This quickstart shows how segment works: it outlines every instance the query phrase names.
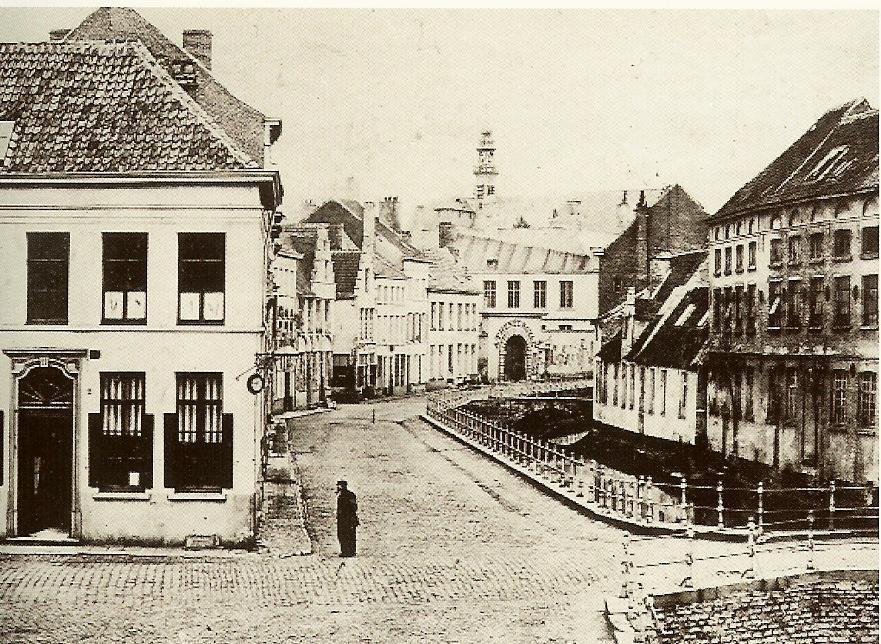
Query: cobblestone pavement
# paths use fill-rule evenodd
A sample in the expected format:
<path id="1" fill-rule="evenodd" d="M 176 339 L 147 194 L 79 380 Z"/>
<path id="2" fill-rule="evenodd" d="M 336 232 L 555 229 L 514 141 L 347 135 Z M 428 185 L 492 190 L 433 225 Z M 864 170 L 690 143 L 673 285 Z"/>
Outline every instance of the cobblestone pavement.
<path id="1" fill-rule="evenodd" d="M 294 448 L 303 474 L 309 524 L 317 554 L 295 558 L 257 552 L 203 559 L 162 556 L 0 556 L 0 642 L 233 642 L 315 642 L 488 641 L 523 642 L 608 642 L 601 606 L 603 590 L 615 586 L 622 537 L 617 530 L 589 521 L 416 419 L 422 401 L 408 399 L 389 403 L 345 407 L 333 413 L 296 420 Z M 334 481 L 347 477 L 360 499 L 359 557 L 338 559 L 334 521 Z"/>
<path id="2" fill-rule="evenodd" d="M 276 535 L 261 553 L 226 553 L 224 557 L 182 557 L 173 553 L 126 555 L 0 555 L 0 642 L 423 642 L 610 642 L 602 612 L 603 597 L 619 588 L 623 532 L 586 518 L 416 418 L 423 403 L 415 398 L 371 405 L 347 406 L 335 412 L 293 420 L 293 445 L 302 481 L 315 555 L 287 557 L 285 535 Z M 359 557 L 338 559 L 334 520 L 334 483 L 339 477 L 348 479 L 360 502 Z M 634 543 L 646 557 L 682 556 L 682 539 Z M 720 552 L 731 546 L 714 545 Z"/>

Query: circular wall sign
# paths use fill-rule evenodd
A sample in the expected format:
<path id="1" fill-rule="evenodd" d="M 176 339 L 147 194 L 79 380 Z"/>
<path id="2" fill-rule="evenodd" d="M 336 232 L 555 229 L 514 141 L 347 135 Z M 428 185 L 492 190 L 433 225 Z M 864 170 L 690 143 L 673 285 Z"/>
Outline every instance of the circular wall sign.
<path id="1" fill-rule="evenodd" d="M 247 381 L 247 388 L 250 393 L 255 394 L 259 393 L 264 388 L 265 384 L 263 376 L 257 373 L 250 375 Z"/>

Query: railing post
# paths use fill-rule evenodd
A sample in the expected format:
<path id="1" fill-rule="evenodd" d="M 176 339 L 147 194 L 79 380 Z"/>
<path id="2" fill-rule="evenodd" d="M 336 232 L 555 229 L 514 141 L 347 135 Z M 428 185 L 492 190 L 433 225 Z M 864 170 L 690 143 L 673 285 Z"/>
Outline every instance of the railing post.
<path id="1" fill-rule="evenodd" d="M 643 475 L 639 475 L 636 482 L 636 492 L 638 512 L 638 516 L 641 521 L 645 518 L 645 496 L 644 477 Z"/>
<path id="2" fill-rule="evenodd" d="M 687 485 L 686 478 L 683 476 L 680 481 L 681 500 L 681 504 L 687 511 L 686 490 Z"/>
<path id="3" fill-rule="evenodd" d="M 590 474 L 587 471 L 587 464 L 582 458 L 579 462 L 581 469 L 581 475 L 577 479 L 577 490 L 576 497 L 584 497 L 584 479 L 586 474 Z"/>
<path id="4" fill-rule="evenodd" d="M 588 462 L 588 468 L 587 476 L 588 488 L 587 495 L 588 501 L 596 502 L 596 461 L 591 458 Z"/>
<path id="5" fill-rule="evenodd" d="M 723 514 L 724 510 L 723 501 L 723 484 L 722 479 L 719 479 L 716 490 L 718 495 L 718 501 L 717 506 L 718 518 L 717 527 L 720 529 L 724 528 L 724 521 Z"/>
<path id="6" fill-rule="evenodd" d="M 813 532 L 814 528 L 814 515 L 813 510 L 809 510 L 807 515 L 808 529 L 808 551 L 807 570 L 810 571 L 814 570 L 814 536 Z"/>
<path id="7" fill-rule="evenodd" d="M 748 546 L 749 566 L 744 574 L 746 578 L 751 579 L 755 578 L 755 559 L 756 551 L 755 547 L 756 539 L 756 527 L 754 518 L 751 514 L 748 519 Z"/>
<path id="8" fill-rule="evenodd" d="M 685 557 L 687 575 L 681 584 L 684 588 L 694 588 L 695 583 L 694 576 L 694 539 L 695 535 L 693 526 L 689 524 L 686 531 L 686 535 L 688 540 L 688 545 Z"/>
<path id="9" fill-rule="evenodd" d="M 622 560 L 623 580 L 621 594 L 621 598 L 628 598 L 630 591 L 630 576 L 632 567 L 631 550 L 631 533 L 625 532 L 624 553 Z"/>
<path id="10" fill-rule="evenodd" d="M 829 498 L 829 529 L 831 532 L 834 528 L 835 499 L 835 479 L 830 479 Z"/>
<path id="11" fill-rule="evenodd" d="M 760 534 L 763 529 L 764 499 L 763 501 L 764 490 L 763 481 L 759 481 L 757 488 L 758 502 L 757 512 L 758 518 L 758 530 Z"/>
<path id="12" fill-rule="evenodd" d="M 652 476 L 648 475 L 646 482 L 646 498 L 647 496 L 648 514 L 647 519 L 649 523 L 653 522 L 654 518 L 653 483 Z"/>

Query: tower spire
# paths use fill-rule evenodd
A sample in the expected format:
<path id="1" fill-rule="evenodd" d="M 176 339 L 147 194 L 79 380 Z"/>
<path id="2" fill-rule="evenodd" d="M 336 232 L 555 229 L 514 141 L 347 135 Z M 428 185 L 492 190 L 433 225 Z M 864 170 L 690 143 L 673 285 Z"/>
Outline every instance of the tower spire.
<path id="1" fill-rule="evenodd" d="M 490 129 L 482 132 L 477 148 L 478 159 L 474 171 L 476 182 L 475 195 L 479 209 L 486 202 L 492 201 L 496 199 L 495 182 L 498 172 L 494 164 L 494 154 L 496 149 Z"/>

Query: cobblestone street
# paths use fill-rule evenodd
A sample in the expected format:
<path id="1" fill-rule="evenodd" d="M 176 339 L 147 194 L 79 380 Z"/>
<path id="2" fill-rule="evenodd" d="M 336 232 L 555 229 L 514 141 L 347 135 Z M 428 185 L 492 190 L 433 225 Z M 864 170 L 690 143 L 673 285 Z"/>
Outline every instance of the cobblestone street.
<path id="1" fill-rule="evenodd" d="M 246 553 L 223 557 L 59 555 L 53 556 L 4 555 L 0 560 L 0 642 L 69 642 L 156 641 L 185 642 L 270 641 L 608 641 L 602 611 L 602 594 L 618 584 L 621 532 L 586 519 L 416 419 L 422 400 L 408 400 L 352 407 L 295 421 L 294 448 L 303 475 L 309 525 L 317 554 L 301 557 Z M 355 559 L 338 559 L 334 522 L 334 481 L 346 477 L 360 500 L 359 556 Z"/>

